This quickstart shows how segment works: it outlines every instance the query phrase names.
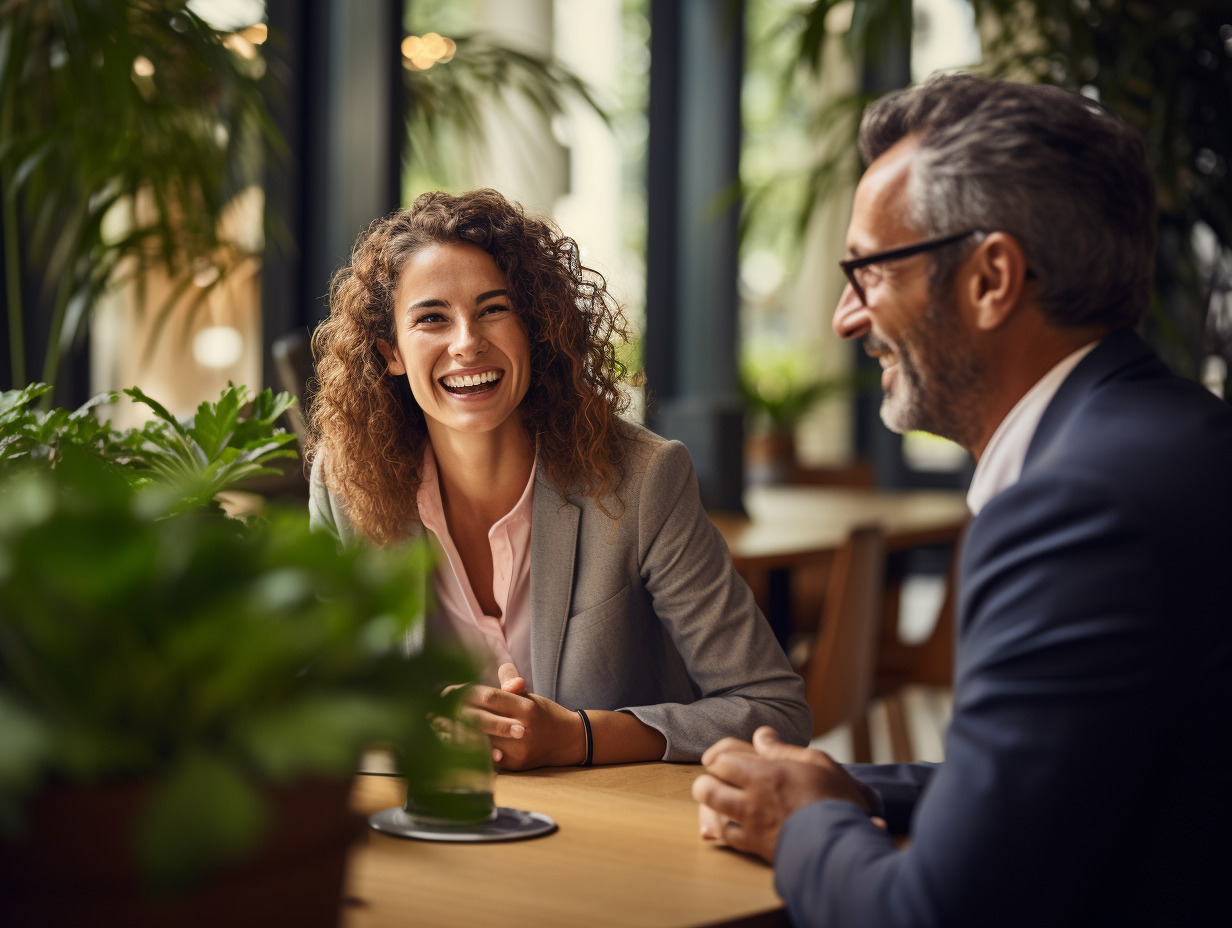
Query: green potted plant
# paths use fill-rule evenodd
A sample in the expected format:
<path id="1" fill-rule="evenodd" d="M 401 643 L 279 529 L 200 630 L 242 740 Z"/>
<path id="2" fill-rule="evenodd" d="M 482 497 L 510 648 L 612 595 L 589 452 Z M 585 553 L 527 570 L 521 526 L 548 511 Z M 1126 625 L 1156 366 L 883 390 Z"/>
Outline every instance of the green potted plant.
<path id="1" fill-rule="evenodd" d="M 140 294 L 145 273 L 162 268 L 176 284 L 161 317 L 189 293 L 199 306 L 230 272 L 259 258 L 250 245 L 224 232 L 223 218 L 244 191 L 261 182 L 263 149 L 284 150 L 269 113 L 262 84 L 264 60 L 243 53 L 235 38 L 208 25 L 182 0 L 11 0 L 0 5 L 0 197 L 3 226 L 4 275 L 11 385 L 20 386 L 36 375 L 63 387 L 56 370 L 103 292 L 131 280 Z M 40 369 L 29 353 L 40 343 L 46 345 Z M 218 273 L 201 275 L 207 265 Z"/>
<path id="2" fill-rule="evenodd" d="M 746 475 L 751 483 L 773 483 L 788 480 L 797 469 L 796 441 L 795 430 L 800 421 L 820 400 L 851 385 L 851 378 L 818 378 L 808 376 L 803 356 L 790 352 L 747 354 L 741 364 L 739 387 L 748 415 L 748 429 L 746 439 Z"/>
<path id="3" fill-rule="evenodd" d="M 442 749 L 428 722 L 459 697 L 441 695 L 441 683 L 469 678 L 466 661 L 430 642 L 408 657 L 404 644 L 421 619 L 429 553 L 423 548 L 339 552 L 331 540 L 309 531 L 305 512 L 269 512 L 243 523 L 217 511 L 213 494 L 289 450 L 272 424 L 291 399 L 264 392 L 248 405 L 244 388 L 231 388 L 184 424 L 163 413 L 141 431 L 118 433 L 86 411 L 38 413 L 29 407 L 44 387 L 0 394 L 0 731 L 0 924 L 336 924 L 348 846 L 359 828 L 346 807 L 349 780 L 362 749 L 375 742 L 397 746 L 421 772 L 441 763 Z"/>

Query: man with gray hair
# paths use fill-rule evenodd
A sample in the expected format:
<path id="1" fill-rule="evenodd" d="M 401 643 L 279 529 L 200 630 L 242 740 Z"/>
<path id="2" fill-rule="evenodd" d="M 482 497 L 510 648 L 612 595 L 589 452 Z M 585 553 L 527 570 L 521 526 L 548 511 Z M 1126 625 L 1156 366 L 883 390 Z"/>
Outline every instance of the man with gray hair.
<path id="1" fill-rule="evenodd" d="M 1209 925 L 1232 865 L 1232 806 L 1221 794 L 1232 754 L 1232 409 L 1194 384 L 1171 375 L 1132 330 L 1148 306 L 1154 243 L 1154 191 L 1141 138 L 1083 97 L 1052 88 L 949 75 L 881 99 L 865 112 L 859 143 L 868 168 L 856 191 L 843 268 L 848 278 L 832 324 L 882 363 L 883 420 L 895 431 L 925 429 L 960 442 L 979 460 L 967 499 L 974 514 L 961 557 L 954 707 L 942 764 L 838 766 L 826 754 L 783 744 L 771 729 L 759 729 L 751 745 L 729 739 L 710 747 L 695 787 L 704 835 L 773 861 L 778 888 L 796 925 Z"/>

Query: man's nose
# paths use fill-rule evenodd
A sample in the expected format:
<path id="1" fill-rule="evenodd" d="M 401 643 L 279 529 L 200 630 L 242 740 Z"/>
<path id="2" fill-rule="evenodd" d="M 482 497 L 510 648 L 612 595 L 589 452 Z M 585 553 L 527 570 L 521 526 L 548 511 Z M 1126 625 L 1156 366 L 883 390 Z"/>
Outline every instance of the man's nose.
<path id="1" fill-rule="evenodd" d="M 832 328 L 837 335 L 845 339 L 858 339 L 869 333 L 872 328 L 871 313 L 855 292 L 851 284 L 846 283 L 832 318 Z"/>

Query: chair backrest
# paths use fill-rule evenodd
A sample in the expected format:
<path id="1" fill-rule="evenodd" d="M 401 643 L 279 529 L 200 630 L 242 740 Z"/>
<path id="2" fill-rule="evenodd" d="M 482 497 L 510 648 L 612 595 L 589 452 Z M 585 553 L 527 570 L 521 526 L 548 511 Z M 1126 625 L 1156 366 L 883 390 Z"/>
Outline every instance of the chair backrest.
<path id="1" fill-rule="evenodd" d="M 955 619 L 958 584 L 959 550 L 956 544 L 947 573 L 943 598 L 933 630 L 927 639 L 918 646 L 913 671 L 907 682 L 922 685 L 949 687 L 953 686 L 955 647 Z"/>
<path id="2" fill-rule="evenodd" d="M 923 641 L 908 643 L 900 637 L 900 616 L 901 584 L 887 577 L 887 599 L 884 604 L 882 628 L 879 645 L 878 671 L 874 689 L 874 698 L 907 686 L 916 685 L 952 687 L 955 643 L 955 619 L 961 539 L 965 530 L 964 526 L 955 530 L 951 544 L 950 562 L 945 581 L 944 594 L 933 628 Z"/>
<path id="3" fill-rule="evenodd" d="M 842 724 L 863 725 L 872 694 L 883 601 L 884 541 L 879 526 L 855 527 L 833 559 L 820 628 L 814 640 L 810 656 L 804 671 L 807 699 L 814 714 L 814 736 L 822 735 Z"/>
<path id="4" fill-rule="evenodd" d="M 271 344 L 271 351 L 281 388 L 299 398 L 299 403 L 288 411 L 287 415 L 300 443 L 301 451 L 305 448 L 307 440 L 306 424 L 308 411 L 307 385 L 314 371 L 309 334 L 304 330 L 295 330 L 276 337 Z"/>

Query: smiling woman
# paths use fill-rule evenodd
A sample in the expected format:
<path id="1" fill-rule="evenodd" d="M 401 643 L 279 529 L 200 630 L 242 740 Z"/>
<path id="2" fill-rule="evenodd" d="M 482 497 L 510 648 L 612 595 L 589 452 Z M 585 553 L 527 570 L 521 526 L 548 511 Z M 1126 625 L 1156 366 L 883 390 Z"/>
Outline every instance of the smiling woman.
<path id="1" fill-rule="evenodd" d="M 493 190 L 424 194 L 411 207 L 376 222 L 358 240 L 349 265 L 338 272 L 331 288 L 331 313 L 312 339 L 320 386 L 312 403 L 313 523 L 345 543 L 386 544 L 428 532 L 440 545 L 430 634 L 454 636 L 469 645 L 487 667 L 485 679 L 470 690 L 469 713 L 491 740 L 494 759 L 505 768 L 650 760 L 695 760 L 715 739 L 747 736 L 766 723 L 804 744 L 812 728 L 802 687 L 733 566 L 721 537 L 702 509 L 692 463 L 684 447 L 625 422 L 616 347 L 626 336 L 624 319 L 601 276 L 580 264 L 577 245 L 549 222 L 528 216 Z"/>

